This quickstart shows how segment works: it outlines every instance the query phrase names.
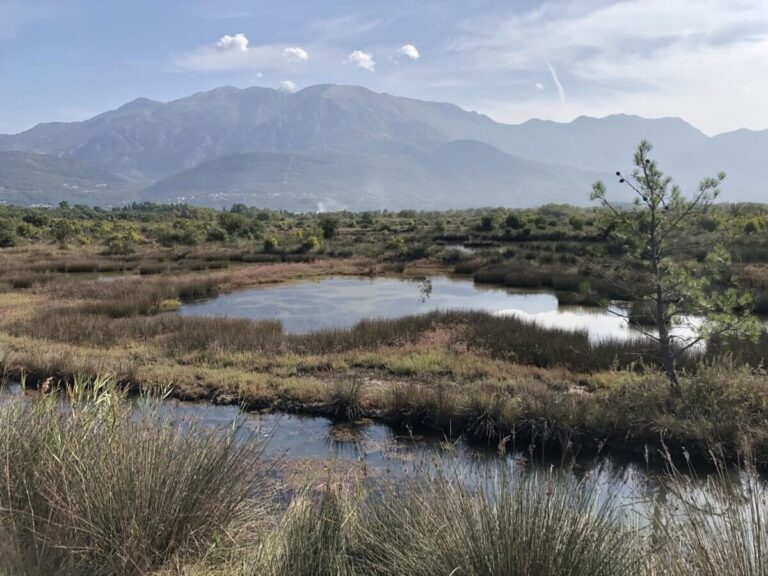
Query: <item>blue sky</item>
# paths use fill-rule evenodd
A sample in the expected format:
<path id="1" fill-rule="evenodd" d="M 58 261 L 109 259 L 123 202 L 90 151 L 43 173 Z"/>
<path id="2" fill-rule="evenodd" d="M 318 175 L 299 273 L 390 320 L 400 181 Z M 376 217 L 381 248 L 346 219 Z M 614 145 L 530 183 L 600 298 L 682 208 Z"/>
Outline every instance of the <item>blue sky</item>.
<path id="1" fill-rule="evenodd" d="M 141 96 L 165 101 L 222 85 L 261 85 L 293 91 L 318 82 L 357 84 L 398 95 L 453 102 L 505 122 L 520 122 L 533 117 L 567 121 L 581 115 L 601 116 L 621 112 L 653 117 L 678 115 L 710 134 L 742 128 L 768 129 L 768 0 L 582 0 L 522 1 L 284 0 L 270 1 L 214 0 L 0 0 L 0 133 L 13 133 L 43 121 L 83 119 Z"/>

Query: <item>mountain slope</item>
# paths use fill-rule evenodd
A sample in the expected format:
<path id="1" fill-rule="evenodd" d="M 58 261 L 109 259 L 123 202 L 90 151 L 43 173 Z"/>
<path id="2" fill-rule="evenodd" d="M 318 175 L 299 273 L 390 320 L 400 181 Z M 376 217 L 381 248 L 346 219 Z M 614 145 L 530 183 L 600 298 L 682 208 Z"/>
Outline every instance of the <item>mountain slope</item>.
<path id="1" fill-rule="evenodd" d="M 673 159 L 677 151 L 702 146 L 707 142 L 708 137 L 679 118 L 648 119 L 630 115 L 613 115 L 603 118 L 580 117 L 569 123 L 533 120 L 509 128 L 506 141 L 502 147 L 505 151 L 525 158 L 540 159 L 546 158 L 551 162 L 586 169 L 593 169 L 613 172 L 625 168 L 631 159 L 631 153 L 641 140 L 645 139 L 654 143 L 656 156 L 663 161 Z"/>
<path id="2" fill-rule="evenodd" d="M 126 201 L 134 190 L 128 182 L 104 171 L 87 165 L 75 159 L 25 152 L 8 151 L 0 153 L 0 201 L 7 203 L 57 203 L 63 199 L 90 204 L 116 204 Z"/>
<path id="3" fill-rule="evenodd" d="M 106 112 L 83 122 L 42 124 L 0 143 L 5 148 L 70 156 L 122 176 L 140 181 L 149 182 L 224 154 L 231 154 L 251 145 L 253 128 L 274 115 L 285 95 L 277 91 L 260 88 L 241 90 L 225 87 L 167 103 L 162 103 L 144 99 L 135 100 L 114 111 Z"/>
<path id="4" fill-rule="evenodd" d="M 276 202 L 284 195 L 309 199 L 300 204 L 320 202 L 322 193 L 349 202 L 355 189 L 365 202 L 388 208 L 401 208 L 400 202 L 432 198 L 446 206 L 465 201 L 469 190 L 475 203 L 494 204 L 502 197 L 510 203 L 536 198 L 581 203 L 588 197 L 580 177 L 586 172 L 611 174 L 631 167 L 631 152 L 641 139 L 650 139 L 662 168 L 686 188 L 693 188 L 700 178 L 724 170 L 729 173 L 722 198 L 730 201 L 766 199 L 766 189 L 760 161 L 768 143 L 768 132 L 739 131 L 710 138 L 678 118 L 648 119 L 620 114 L 600 119 L 581 117 L 569 123 L 535 120 L 509 126 L 451 104 L 422 101 L 378 93 L 356 86 L 316 85 L 292 94 L 259 87 L 240 89 L 225 87 L 164 103 L 141 98 L 82 122 L 41 124 L 21 134 L 0 136 L 0 150 L 41 153 L 83 162 L 89 167 L 122 177 L 141 189 L 146 199 L 178 197 L 211 199 L 217 188 L 246 202 Z M 498 196 L 506 177 L 507 189 L 528 189 L 523 196 Z M 295 180 L 275 180 L 290 164 Z M 63 177 L 50 165 L 50 182 Z M 41 169 L 35 167 L 33 179 L 42 177 Z"/>
<path id="5" fill-rule="evenodd" d="M 361 210 L 397 207 L 426 209 L 453 208 L 493 205 L 528 206 L 549 202 L 568 201 L 575 204 L 585 204 L 591 182 L 602 174 L 517 159 L 483 143 L 471 141 L 456 141 L 427 150 L 396 154 L 373 153 L 305 152 L 266 152 L 231 155 L 212 160 L 163 180 L 145 190 L 146 196 L 167 201 L 183 201 L 215 206 L 243 202 L 290 210 L 344 209 Z"/>
<path id="6" fill-rule="evenodd" d="M 709 139 L 700 146 L 680 149 L 672 164 L 680 167 L 676 176 L 691 189 L 703 177 L 714 176 L 720 171 L 724 171 L 727 176 L 722 186 L 723 192 L 722 200 L 729 201 L 736 200 L 758 202 L 768 202 L 768 177 L 765 172 L 764 164 L 768 147 L 768 130 L 756 131 L 744 129 L 718 135 Z"/>
<path id="7" fill-rule="evenodd" d="M 42 124 L 18 135 L 7 137 L 0 144 L 3 148 L 71 156 L 120 175 L 142 181 L 153 181 L 211 159 L 230 154 L 255 151 L 327 150 L 339 151 L 384 150 L 410 145 L 417 146 L 445 142 L 476 131 L 475 124 L 497 131 L 499 126 L 486 117 L 466 112 L 453 105 L 424 102 L 375 93 L 359 87 L 319 85 L 291 94 L 263 88 L 238 89 L 225 87 L 167 103 L 141 99 L 83 122 Z"/>

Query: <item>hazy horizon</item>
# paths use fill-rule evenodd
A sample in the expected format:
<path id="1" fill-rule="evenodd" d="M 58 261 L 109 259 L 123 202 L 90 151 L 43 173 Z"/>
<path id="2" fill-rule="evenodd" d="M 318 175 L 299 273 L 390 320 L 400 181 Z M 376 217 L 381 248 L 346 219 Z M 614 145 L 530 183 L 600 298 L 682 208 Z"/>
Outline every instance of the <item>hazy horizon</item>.
<path id="1" fill-rule="evenodd" d="M 560 124 L 569 124 L 581 118 L 600 119 L 619 116 L 636 117 L 648 120 L 679 119 L 708 136 L 715 136 L 743 130 L 756 131 L 765 131 L 760 129 L 753 129 L 746 127 L 742 127 L 715 133 L 708 133 L 682 116 L 646 116 L 629 112 L 618 112 L 605 114 L 601 116 L 597 116 L 586 114 L 580 115 L 568 120 L 557 120 L 539 117 L 533 117 L 518 121 L 506 121 L 500 120 L 480 110 L 475 110 L 467 108 L 453 102 L 443 101 L 435 101 L 441 103 L 453 104 L 467 111 L 482 114 L 501 124 L 517 125 L 532 121 L 554 122 Z M 260 88 L 280 91 L 284 90 L 266 85 L 257 84 L 238 86 L 228 84 L 168 99 L 154 98 L 150 96 L 139 96 L 115 106 L 81 118 L 65 120 L 54 118 L 44 120 L 17 132 L 1 133 L 5 135 L 14 135 L 19 134 L 39 124 L 81 122 L 103 113 L 115 111 L 135 100 L 144 99 L 166 104 L 187 98 L 195 95 L 220 89 L 233 88 L 239 90 L 246 90 L 250 88 Z M 428 101 L 423 99 L 385 91 L 375 91 L 362 85 L 344 84 L 339 84 L 327 82 L 322 82 L 297 89 L 293 94 L 309 88 L 326 85 L 345 87 L 363 88 L 379 94 L 383 94 L 410 99 Z"/>

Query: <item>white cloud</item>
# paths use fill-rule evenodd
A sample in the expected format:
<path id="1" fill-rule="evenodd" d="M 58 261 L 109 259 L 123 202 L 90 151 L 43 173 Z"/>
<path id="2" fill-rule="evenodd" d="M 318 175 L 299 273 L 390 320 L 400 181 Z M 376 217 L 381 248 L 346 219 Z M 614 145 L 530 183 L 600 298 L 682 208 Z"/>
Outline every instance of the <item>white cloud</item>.
<path id="1" fill-rule="evenodd" d="M 293 82 L 289 80 L 285 80 L 280 83 L 279 88 L 280 90 L 285 92 L 292 93 L 297 90 L 297 85 Z"/>
<path id="2" fill-rule="evenodd" d="M 308 52 L 300 47 L 287 47 L 283 52 L 283 56 L 285 60 L 291 63 L 297 63 L 304 62 L 308 61 L 309 57 Z"/>
<path id="3" fill-rule="evenodd" d="M 375 62 L 371 54 L 360 50 L 355 50 L 348 55 L 347 61 L 358 67 L 372 72 L 375 71 Z"/>
<path id="4" fill-rule="evenodd" d="M 404 56 L 413 60 L 417 60 L 420 58 L 420 54 L 416 47 L 410 44 L 406 44 L 401 47 L 398 51 L 398 53 Z"/>
<path id="5" fill-rule="evenodd" d="M 309 58 L 308 51 L 298 47 L 287 47 L 276 45 L 252 45 L 245 34 L 239 33 L 232 35 L 227 34 L 221 37 L 214 43 L 202 46 L 180 55 L 175 55 L 173 58 L 176 64 L 183 69 L 195 71 L 257 70 L 279 70 L 289 64 L 304 62 Z"/>
<path id="6" fill-rule="evenodd" d="M 535 85 L 536 89 L 540 91 L 542 91 L 546 88 L 545 87 L 541 82 L 536 82 Z"/>
<path id="7" fill-rule="evenodd" d="M 245 34 L 241 33 L 238 33 L 234 35 L 224 35 L 217 41 L 216 46 L 217 50 L 224 51 L 231 51 L 248 52 L 249 41 Z"/>

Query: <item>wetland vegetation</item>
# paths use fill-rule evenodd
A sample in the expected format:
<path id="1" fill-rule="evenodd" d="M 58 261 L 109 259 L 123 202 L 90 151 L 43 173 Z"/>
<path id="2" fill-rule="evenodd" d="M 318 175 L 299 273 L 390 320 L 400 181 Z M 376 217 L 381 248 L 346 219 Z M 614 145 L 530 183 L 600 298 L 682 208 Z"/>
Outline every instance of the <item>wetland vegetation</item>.
<path id="1" fill-rule="evenodd" d="M 567 467 L 506 468 L 498 458 L 478 481 L 468 483 L 462 472 L 424 470 L 393 484 L 370 483 L 364 473 L 308 472 L 286 481 L 277 461 L 266 454 L 262 430 L 245 431 L 238 421 L 216 427 L 167 413 L 159 396 L 130 401 L 111 379 L 74 380 L 57 395 L 18 394 L 0 398 L 0 456 L 5 464 L 0 472 L 0 574 L 45 574 L 330 575 L 561 575 L 602 574 L 614 576 L 762 574 L 765 563 L 765 489 L 752 467 L 735 474 L 722 470 L 703 481 L 671 471 L 659 477 L 659 497 L 624 505 L 613 485 L 592 472 L 576 473 Z"/>
<path id="2" fill-rule="evenodd" d="M 0 207 L 0 364 L 3 382 L 22 381 L 28 393 L 0 402 L 2 469 L 0 476 L 0 558 L 8 574 L 45 574 L 57 566 L 67 574 L 621 574 L 722 574 L 725 565 L 744 575 L 764 573 L 765 498 L 760 475 L 768 464 L 768 337 L 763 327 L 752 334 L 712 330 L 698 347 L 670 339 L 668 352 L 675 356 L 674 376 L 652 333 L 647 300 L 637 297 L 648 275 L 634 241 L 617 233 L 610 206 L 586 210 L 554 204 L 531 210 L 486 209 L 446 212 L 294 214 L 237 206 L 221 211 L 178 205 L 139 204 L 110 210 L 63 203 L 56 208 Z M 149 409 L 138 414 L 124 395 L 142 395 L 239 407 L 245 410 L 305 414 L 340 422 L 374 421 L 412 439 L 425 434 L 452 446 L 458 439 L 537 459 L 543 454 L 564 462 L 612 455 L 668 469 L 661 482 L 673 500 L 629 519 L 605 486 L 567 471 L 513 471 L 500 465 L 492 481 L 471 486 L 433 468 L 384 489 L 354 475 L 315 475 L 303 485 L 276 479 L 274 461 L 263 456 L 264 438 L 178 422 Z M 715 204 L 685 219 L 672 237 L 669 266 L 679 284 L 709 273 L 717 253 L 718 280 L 707 283 L 711 302 L 729 304 L 738 318 L 768 313 L 768 206 Z M 600 335 L 596 324 L 620 311 L 632 329 Z M 692 468 L 714 475 L 697 484 L 674 470 Z M 677 319 L 696 328 L 695 305 Z M 562 319 L 577 312 L 583 315 L 575 326 Z M 374 290 L 375 303 L 354 290 Z"/>
<path id="3" fill-rule="evenodd" d="M 662 446 L 706 460 L 712 450 L 734 460 L 748 443 L 761 467 L 766 443 L 764 431 L 768 338 L 717 337 L 679 358 L 681 394 L 671 394 L 665 387 L 656 350 L 643 338 L 590 338 L 589 332 L 536 324 L 525 317 L 464 310 L 438 310 L 412 316 L 364 319 L 353 326 L 293 333 L 274 320 L 176 314 L 181 304 L 267 285 L 274 291 L 283 283 L 331 277 L 383 276 L 413 279 L 444 274 L 483 286 L 549 293 L 563 305 L 602 307 L 621 297 L 607 272 L 619 267 L 631 274 L 633 263 L 603 227 L 602 210 L 549 205 L 536 210 L 478 210 L 444 213 L 286 214 L 236 206 L 224 212 L 181 206 L 138 205 L 114 211 L 63 205 L 55 209 L 1 207 L 3 228 L 14 231 L 14 246 L 0 250 L 2 319 L 0 329 L 4 374 L 35 384 L 51 378 L 64 384 L 76 376 L 110 374 L 130 390 L 168 388 L 175 397 L 319 414 L 345 414 L 339 404 L 352 405 L 351 412 L 442 434 L 468 433 L 493 442 L 512 434 L 521 447 L 533 441 L 571 450 L 604 447 L 654 454 Z M 685 225 L 702 246 L 722 241 L 733 255 L 728 271 L 752 293 L 754 311 L 761 314 L 768 289 L 768 209 L 759 205 L 716 205 Z M 471 251 L 455 249 L 456 242 L 474 246 Z"/>

